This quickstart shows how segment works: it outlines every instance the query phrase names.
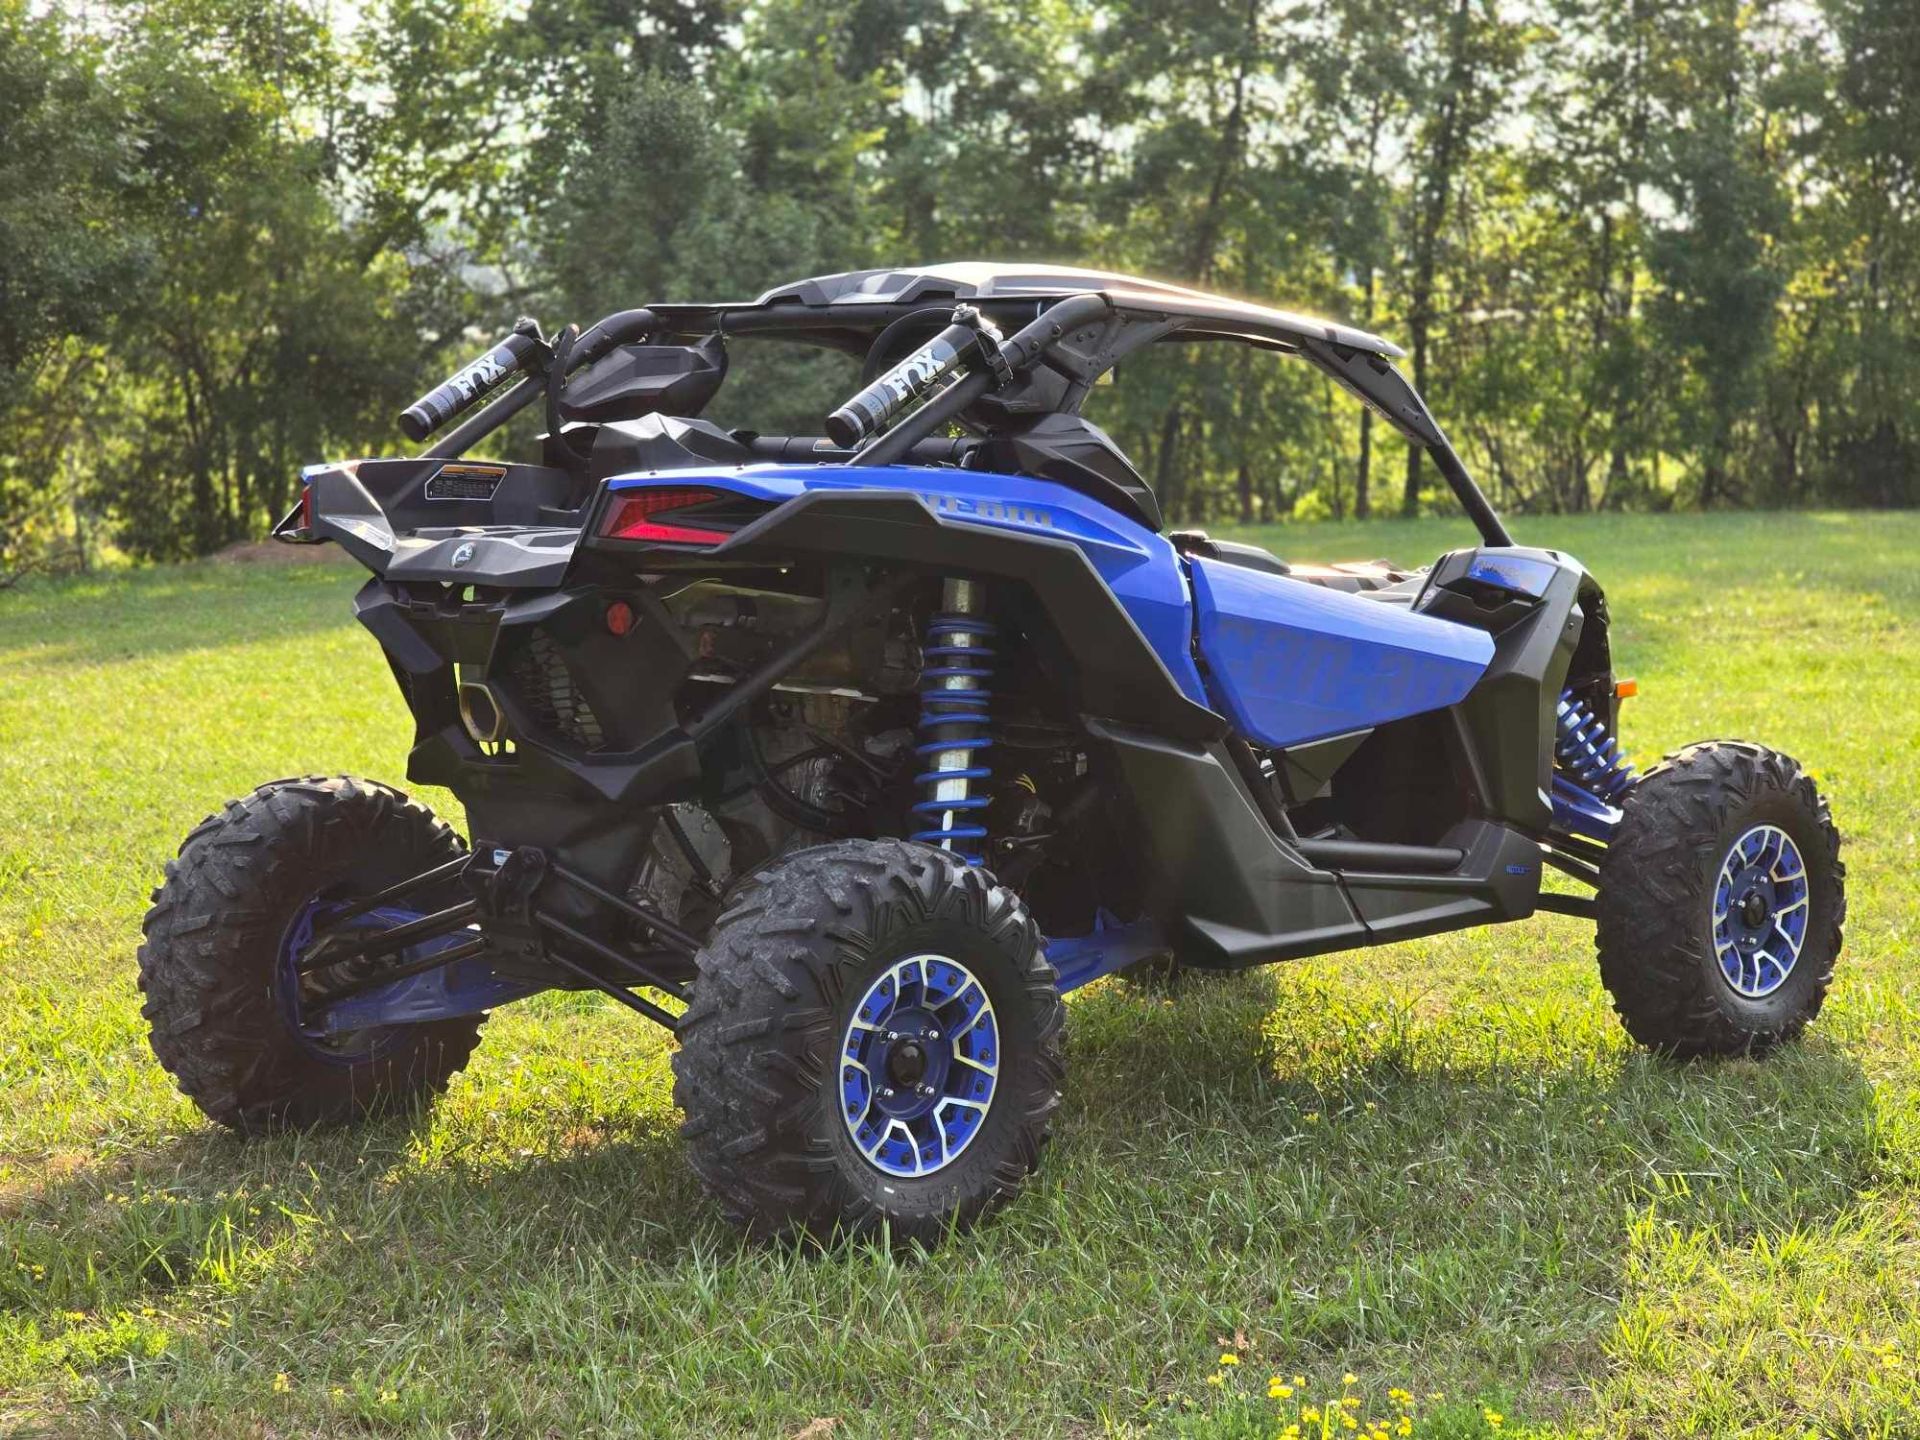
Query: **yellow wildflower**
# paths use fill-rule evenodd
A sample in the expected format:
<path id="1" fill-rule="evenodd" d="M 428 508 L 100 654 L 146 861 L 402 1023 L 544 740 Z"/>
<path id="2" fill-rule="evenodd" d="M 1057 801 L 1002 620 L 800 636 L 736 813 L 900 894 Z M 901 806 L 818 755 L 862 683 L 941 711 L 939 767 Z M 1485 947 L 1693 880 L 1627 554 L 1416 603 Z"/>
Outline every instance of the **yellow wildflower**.
<path id="1" fill-rule="evenodd" d="M 1388 1399 L 1395 1404 L 1403 1406 L 1410 1405 L 1414 1399 L 1411 1393 L 1402 1388 L 1395 1387 L 1388 1390 Z"/>
<path id="2" fill-rule="evenodd" d="M 1483 1409 L 1483 1417 L 1488 1425 L 1496 1430 L 1502 1426 L 1504 1417 L 1500 1412 L 1489 1409 Z"/>
<path id="3" fill-rule="evenodd" d="M 1358 1423 L 1350 1414 L 1342 1413 L 1340 1417 L 1343 1428 L 1350 1430 L 1358 1430 Z"/>
<path id="4" fill-rule="evenodd" d="M 1219 1362 L 1220 1366 L 1235 1366 L 1239 1364 L 1240 1360 L 1238 1355 L 1232 1352 L 1224 1352 L 1220 1355 Z"/>
<path id="5" fill-rule="evenodd" d="M 286 1393 L 290 1391 L 293 1385 L 287 1372 L 277 1372 L 273 1378 L 272 1387 L 275 1393 Z"/>
<path id="6" fill-rule="evenodd" d="M 1397 1433 L 1403 1437 L 1411 1435 L 1413 1427 L 1413 1423 L 1411 1417 L 1403 1414 L 1398 1422 Z"/>
<path id="7" fill-rule="evenodd" d="M 1358 1397 L 1354 1396 L 1346 1396 L 1340 1402 L 1342 1408 L 1350 1410 L 1358 1408 L 1360 1401 Z"/>
<path id="8" fill-rule="evenodd" d="M 1346 1386 L 1351 1386 L 1357 1383 L 1357 1376 L 1351 1372 L 1343 1373 L 1342 1380 L 1342 1384 Z"/>
<path id="9" fill-rule="evenodd" d="M 1292 1377 L 1292 1384 L 1296 1387 L 1304 1387 L 1307 1383 L 1304 1376 L 1297 1374 Z"/>
<path id="10" fill-rule="evenodd" d="M 1302 1409 L 1300 1417 L 1302 1421 L 1309 1424 L 1318 1423 L 1321 1418 L 1321 1412 L 1318 1407 L 1308 1406 Z"/>
<path id="11" fill-rule="evenodd" d="M 1217 1370 L 1207 1376 L 1207 1383 L 1214 1385 L 1223 1385 L 1225 1378 L 1224 1371 Z"/>
<path id="12" fill-rule="evenodd" d="M 378 1400 L 381 1405 L 390 1405 L 396 1403 L 399 1398 L 396 1391 L 389 1388 L 384 1388 L 379 1391 Z"/>
<path id="13" fill-rule="evenodd" d="M 1291 1397 L 1295 1392 L 1292 1386 L 1283 1383 L 1276 1377 L 1270 1382 L 1268 1394 L 1270 1398 L 1283 1399 Z"/>

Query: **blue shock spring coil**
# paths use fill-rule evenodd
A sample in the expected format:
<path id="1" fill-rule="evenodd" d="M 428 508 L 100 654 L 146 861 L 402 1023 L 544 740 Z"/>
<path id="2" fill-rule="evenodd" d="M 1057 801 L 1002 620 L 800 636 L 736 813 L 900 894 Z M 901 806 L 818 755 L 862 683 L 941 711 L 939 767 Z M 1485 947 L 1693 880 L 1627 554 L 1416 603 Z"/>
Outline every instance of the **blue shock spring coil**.
<path id="1" fill-rule="evenodd" d="M 926 796 L 912 807 L 921 826 L 909 838 L 951 851 L 973 865 L 981 865 L 987 830 L 980 814 L 991 802 L 983 784 L 993 775 L 990 767 L 979 762 L 979 753 L 992 745 L 988 733 L 992 645 L 997 627 L 975 614 L 977 587 L 966 581 L 949 581 L 945 594 L 946 610 L 932 618 L 926 630 L 918 727 L 923 741 L 915 747 L 923 769 L 914 777 Z"/>
<path id="2" fill-rule="evenodd" d="M 1557 704 L 1555 755 L 1557 764 L 1567 777 L 1609 803 L 1617 802 L 1632 785 L 1636 773 L 1603 723 L 1586 705 L 1574 699 L 1571 691 L 1565 691 Z"/>

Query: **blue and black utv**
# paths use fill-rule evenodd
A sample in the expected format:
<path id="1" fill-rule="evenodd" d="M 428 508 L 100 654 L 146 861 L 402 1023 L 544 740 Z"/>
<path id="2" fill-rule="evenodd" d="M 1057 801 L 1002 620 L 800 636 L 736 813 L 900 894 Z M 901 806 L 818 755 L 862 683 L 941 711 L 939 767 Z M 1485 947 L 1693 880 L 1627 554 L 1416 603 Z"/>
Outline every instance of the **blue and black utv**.
<path id="1" fill-rule="evenodd" d="M 864 1231 L 932 1239 L 1005 1201 L 1036 1166 L 1063 1083 L 1063 993 L 1108 973 L 1165 963 L 1222 971 L 1555 911 L 1596 919 L 1600 973 L 1634 1039 L 1679 1057 L 1756 1052 L 1795 1036 L 1820 1009 L 1842 940 L 1843 870 L 1827 805 L 1795 760 L 1745 741 L 1695 744 L 1636 777 L 1616 744 L 1619 699 L 1601 587 L 1568 555 L 1515 545 L 1381 339 L 1343 326 L 1136 278 L 1052 267 L 961 264 L 803 279 L 748 303 L 658 304 L 545 338 L 531 321 L 405 413 L 416 441 L 469 413 L 419 456 L 314 466 L 280 539 L 339 544 L 372 572 L 355 610 L 384 651 L 417 725 L 407 775 L 460 797 L 472 843 L 394 788 L 353 778 L 305 778 L 266 784 L 194 829 L 155 896 L 139 961 L 154 1052 L 210 1117 L 243 1130 L 350 1119 L 439 1091 L 468 1058 L 488 1010 L 550 988 L 595 989 L 675 1033 L 675 1093 L 693 1166 L 730 1216 L 758 1233 Z M 1164 528 L 1154 492 L 1081 407 L 1093 384 L 1145 344 L 1235 342 L 1314 364 L 1431 456 L 1482 540 L 1421 567 L 1293 564 L 1255 547 Z M 811 435 L 762 435 L 702 419 L 740 342 L 762 339 L 837 350 L 861 359 L 863 387 Z M 479 440 L 531 406 L 545 408 L 541 464 L 468 459 Z M 1548 865 L 1593 893 L 1542 892 Z"/>

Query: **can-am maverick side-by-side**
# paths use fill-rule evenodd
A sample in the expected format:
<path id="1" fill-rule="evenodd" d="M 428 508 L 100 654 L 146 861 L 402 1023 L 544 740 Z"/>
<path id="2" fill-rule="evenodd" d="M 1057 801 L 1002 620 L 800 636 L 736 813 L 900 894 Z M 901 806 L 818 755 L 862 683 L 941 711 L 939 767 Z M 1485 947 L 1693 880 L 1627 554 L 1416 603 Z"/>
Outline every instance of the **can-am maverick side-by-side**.
<path id="1" fill-rule="evenodd" d="M 1820 1009 L 1841 943 L 1843 871 L 1827 804 L 1794 759 L 1745 741 L 1694 744 L 1636 777 L 1616 743 L 1619 699 L 1601 587 L 1567 554 L 1515 545 L 1381 338 L 1335 324 L 1118 274 L 965 263 L 804 279 L 747 303 L 655 304 L 548 338 L 531 321 L 407 411 L 401 425 L 417 441 L 469 413 L 419 456 L 312 466 L 281 540 L 338 543 L 372 572 L 355 612 L 382 647 L 417 724 L 408 778 L 449 788 L 464 803 L 472 844 L 399 791 L 357 778 L 285 779 L 229 804 L 190 833 L 154 898 L 139 959 L 154 1052 L 206 1114 L 240 1130 L 351 1119 L 436 1091 L 466 1062 L 490 1009 L 551 988 L 595 989 L 675 1033 L 675 1090 L 692 1165 L 730 1216 L 761 1234 L 873 1229 L 930 1240 L 1005 1201 L 1036 1165 L 1063 1082 L 1064 992 L 1171 952 L 1187 967 L 1233 969 L 1556 911 L 1596 919 L 1600 974 L 1634 1039 L 1677 1056 L 1755 1052 L 1796 1035 Z M 1081 407 L 1095 381 L 1145 344 L 1241 343 L 1315 364 L 1431 457 L 1481 537 L 1423 568 L 1293 564 L 1255 547 L 1164 528 L 1154 492 Z M 699 418 L 726 378 L 729 347 L 765 338 L 860 356 L 863 388 L 810 435 L 759 435 Z M 467 459 L 475 443 L 530 406 L 545 407 L 541 464 Z M 1549 865 L 1592 893 L 1542 891 Z"/>

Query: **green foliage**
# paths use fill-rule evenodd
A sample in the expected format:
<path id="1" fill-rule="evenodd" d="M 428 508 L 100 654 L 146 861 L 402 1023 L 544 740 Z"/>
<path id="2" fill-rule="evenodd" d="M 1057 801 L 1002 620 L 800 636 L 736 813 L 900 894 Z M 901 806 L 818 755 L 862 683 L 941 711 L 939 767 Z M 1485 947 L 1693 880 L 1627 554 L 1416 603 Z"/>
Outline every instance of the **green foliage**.
<path id="1" fill-rule="evenodd" d="M 1340 317 L 1406 342 L 1409 368 L 1499 503 L 1517 511 L 1920 502 L 1920 24 L 1906 0 L 1715 0 L 1699 5 L 1470 0 L 1205 0 L 982 0 L 376 0 L 341 11 L 312 0 L 123 0 L 82 8 L 0 3 L 0 509 L 0 578 L 35 565 L 199 553 L 260 532 L 308 459 L 395 447 L 392 413 L 523 311 L 557 324 L 656 299 L 744 297 L 808 272 L 967 257 L 1096 262 Z M 1183 521 L 1449 507 L 1430 468 L 1318 377 L 1279 360 L 1196 346 L 1143 355 L 1089 405 Z M 721 419 L 809 432 L 853 378 L 846 358 L 740 347 Z"/>
<path id="2" fill-rule="evenodd" d="M 357 566 L 199 564 L 34 584 L 0 605 L 0 1434 L 86 1437 L 791 1437 L 832 1418 L 831 1438 L 986 1436 L 1354 1436 L 1411 1413 L 1410 1437 L 1507 1437 L 1911 1437 L 1920 1389 L 1920 825 L 1918 514 L 1518 517 L 1518 539 L 1575 553 L 1608 587 L 1618 665 L 1643 688 L 1624 708 L 1624 741 L 1641 764 L 1702 735 L 1749 735 L 1805 757 L 1832 799 L 1849 870 L 1847 946 L 1829 1003 L 1806 1041 L 1760 1062 L 1670 1066 L 1630 1051 L 1597 978 L 1589 923 L 1558 916 L 1301 962 L 1168 994 L 1103 982 L 1069 997 L 1067 1097 L 1040 1176 L 997 1221 L 922 1260 L 863 1245 L 821 1254 L 743 1244 L 702 1197 L 681 1153 L 663 1033 L 593 994 L 547 995 L 497 1011 L 469 1070 L 428 1114 L 241 1143 L 209 1126 L 149 1056 L 132 958 L 149 889 L 184 833 L 220 802 L 270 776 L 347 770 L 395 779 L 413 726 L 378 648 L 350 616 Z M 1463 521 L 1432 519 L 1240 532 L 1299 560 L 1427 559 L 1468 539 Z M 1354 1396 L 1356 1429 L 1300 1418 Z M 451 796 L 424 795 L 456 825 Z"/>

